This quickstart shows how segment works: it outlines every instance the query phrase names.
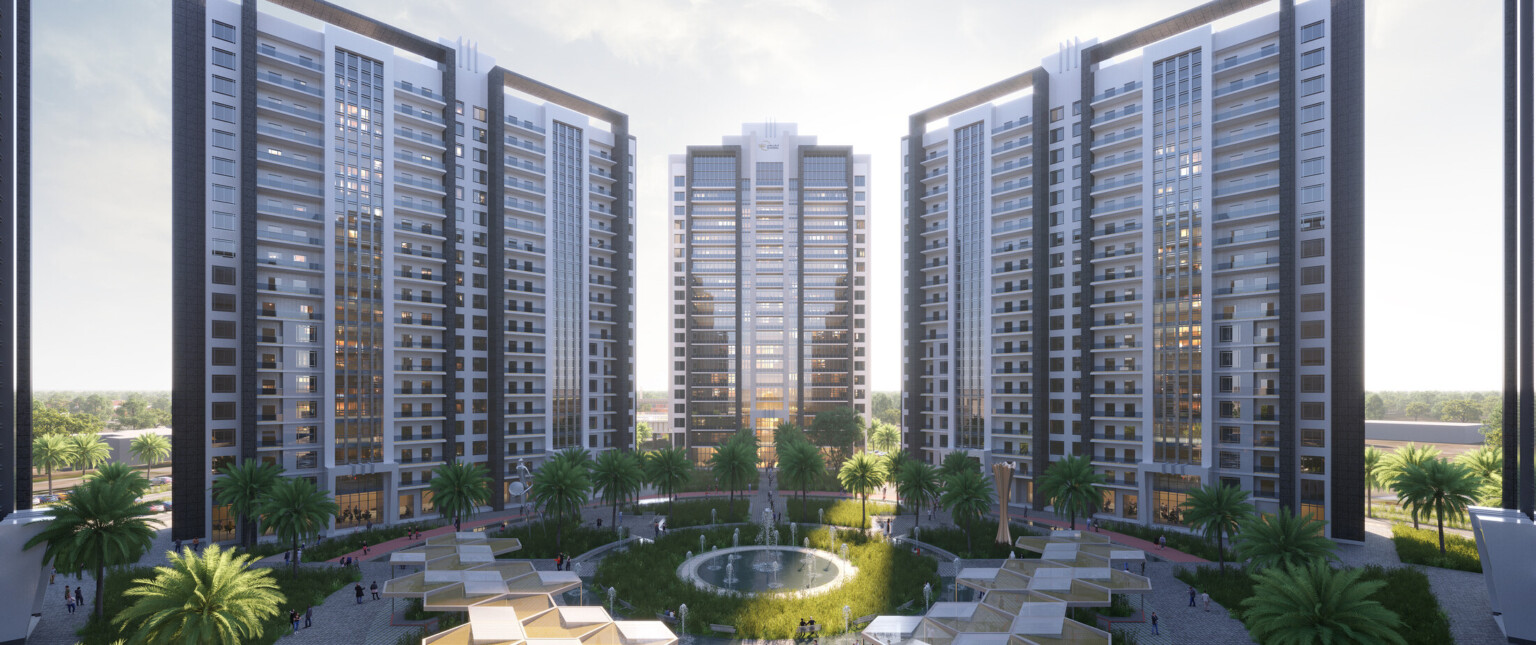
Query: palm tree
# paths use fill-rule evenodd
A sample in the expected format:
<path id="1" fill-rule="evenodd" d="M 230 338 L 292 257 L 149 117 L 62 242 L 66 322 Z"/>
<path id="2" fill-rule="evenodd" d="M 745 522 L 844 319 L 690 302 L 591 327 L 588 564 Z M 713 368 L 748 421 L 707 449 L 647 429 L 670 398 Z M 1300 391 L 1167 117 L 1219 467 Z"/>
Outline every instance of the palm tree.
<path id="1" fill-rule="evenodd" d="M 249 564 L 256 556 L 236 554 L 235 550 L 222 550 L 215 543 L 198 555 L 188 548 L 181 554 L 169 552 L 170 566 L 156 567 L 156 577 L 138 580 L 124 594 L 138 599 L 112 620 L 126 633 L 132 633 L 134 642 L 159 643 L 234 643 L 258 640 L 262 635 L 264 621 L 278 614 L 280 605 L 288 600 L 279 591 L 269 569 L 250 569 Z"/>
<path id="2" fill-rule="evenodd" d="M 659 492 L 668 496 L 668 516 L 672 511 L 672 503 L 675 499 L 677 488 L 686 484 L 691 479 L 694 468 L 693 462 L 689 459 L 685 448 L 678 447 L 663 449 L 647 453 L 644 464 L 647 481 L 658 488 Z"/>
<path id="3" fill-rule="evenodd" d="M 956 520 L 964 517 L 968 551 L 972 549 L 971 528 L 973 519 L 985 513 L 995 501 L 995 494 L 990 477 L 975 469 L 965 469 L 959 471 L 944 482 L 943 491 L 940 498 L 940 504 L 949 510 Z"/>
<path id="4" fill-rule="evenodd" d="M 1374 517 L 1372 503 L 1375 488 L 1380 487 L 1386 483 L 1389 466 L 1385 453 L 1373 446 L 1367 446 L 1364 453 L 1364 475 L 1367 488 L 1368 516 Z"/>
<path id="5" fill-rule="evenodd" d="M 149 487 L 149 481 L 130 466 L 120 462 L 112 462 L 103 465 L 87 479 L 103 481 L 109 484 L 120 484 L 132 491 L 136 497 L 142 496 Z"/>
<path id="6" fill-rule="evenodd" d="M 95 578 L 94 615 L 101 617 L 106 567 L 134 564 L 152 545 L 155 534 L 148 518 L 151 514 L 148 503 L 134 501 L 138 494 L 126 486 L 94 478 L 82 483 L 69 498 L 58 503 L 46 511 L 51 520 L 44 529 L 26 542 L 26 548 L 46 543 L 43 559 L 44 564 L 50 563 L 60 573 L 92 572 Z"/>
<path id="7" fill-rule="evenodd" d="M 460 520 L 472 517 L 479 507 L 489 503 L 491 481 L 483 464 L 454 461 L 435 467 L 429 487 L 432 492 L 434 504 L 444 517 L 451 517 L 457 531 Z"/>
<path id="8" fill-rule="evenodd" d="M 323 491 L 318 490 L 307 478 L 281 478 L 261 499 L 260 514 L 266 526 L 270 528 L 280 541 L 290 543 L 292 555 L 290 559 L 293 572 L 297 572 L 299 561 L 299 543 L 315 537 L 328 525 L 339 509 L 337 503 Z"/>
<path id="9" fill-rule="evenodd" d="M 980 470 L 979 463 L 962 452 L 949 452 L 943 459 L 938 469 L 939 480 L 946 481 L 959 472 L 966 470 Z"/>
<path id="10" fill-rule="evenodd" d="M 586 448 L 579 446 L 574 446 L 557 452 L 551 457 L 551 461 L 564 461 L 574 465 L 578 465 L 590 471 L 593 464 L 591 453 Z"/>
<path id="11" fill-rule="evenodd" d="M 1502 474 L 1503 466 L 1503 449 L 1498 446 L 1485 445 L 1475 450 L 1464 453 L 1457 458 L 1456 462 L 1464 465 L 1471 469 L 1476 476 L 1483 479 L 1491 479 Z"/>
<path id="12" fill-rule="evenodd" d="M 34 466 L 44 468 L 48 477 L 48 494 L 52 494 L 54 490 L 52 482 L 52 476 L 55 469 L 67 467 L 74 462 L 74 444 L 66 435 L 56 434 L 35 436 L 33 443 L 32 461 Z"/>
<path id="13" fill-rule="evenodd" d="M 915 524 L 920 525 L 921 513 L 925 501 L 931 500 L 940 493 L 937 469 L 925 462 L 913 460 L 907 462 L 896 476 L 897 489 L 902 497 L 913 506 Z"/>
<path id="14" fill-rule="evenodd" d="M 710 467 L 717 480 L 728 488 L 730 498 L 728 514 L 734 518 L 734 503 L 736 490 L 744 487 L 750 479 L 756 475 L 756 468 L 758 460 L 755 447 L 741 440 L 734 439 L 719 446 L 709 460 Z"/>
<path id="15" fill-rule="evenodd" d="M 255 541 L 258 534 L 259 510 L 263 496 L 270 491 L 280 478 L 282 470 L 274 464 L 260 462 L 253 459 L 248 459 L 236 465 L 232 462 L 224 464 L 216 471 L 220 476 L 213 481 L 213 490 L 215 502 L 220 505 L 228 506 L 240 523 L 239 533 L 241 545 L 249 548 Z"/>
<path id="16" fill-rule="evenodd" d="M 530 496 L 545 513 L 553 515 L 557 529 L 557 548 L 561 546 L 563 525 L 567 515 L 579 512 L 580 507 L 588 501 L 591 485 L 587 469 L 578 462 L 567 460 L 552 460 L 546 463 L 535 472 L 531 487 Z"/>
<path id="17" fill-rule="evenodd" d="M 1297 516 L 1287 508 L 1282 508 L 1280 514 L 1252 516 L 1241 522 L 1236 541 L 1236 560 L 1247 562 L 1251 569 L 1274 568 L 1307 564 L 1315 560 L 1327 561 L 1335 558 L 1335 543 L 1322 534 L 1326 522 L 1307 516 Z"/>
<path id="18" fill-rule="evenodd" d="M 1075 518 L 1080 514 L 1088 516 L 1097 511 L 1102 498 L 1097 485 L 1103 483 L 1103 477 L 1094 471 L 1087 455 L 1066 457 L 1050 466 L 1037 484 L 1040 492 L 1057 513 L 1065 512 L 1069 514 L 1070 529 L 1075 530 Z"/>
<path id="19" fill-rule="evenodd" d="M 145 463 L 145 478 L 148 479 L 151 475 L 152 465 L 166 458 L 173 451 L 169 440 L 159 434 L 147 433 L 137 437 L 130 442 L 129 451 Z"/>
<path id="20" fill-rule="evenodd" d="M 838 473 L 838 481 L 846 491 L 861 496 L 861 524 L 867 535 L 867 498 L 870 493 L 881 486 L 885 480 L 885 474 L 879 459 L 868 452 L 859 452 L 844 462 Z"/>
<path id="21" fill-rule="evenodd" d="M 596 461 L 592 470 L 592 479 L 595 488 L 612 507 L 612 524 L 617 528 L 616 513 L 618 504 L 638 493 L 644 479 L 644 473 L 639 459 L 633 452 L 614 450 L 602 452 Z"/>
<path id="22" fill-rule="evenodd" d="M 1439 449 L 1432 446 L 1423 446 L 1410 442 L 1397 450 L 1388 457 L 1388 482 L 1394 482 L 1405 473 L 1409 466 L 1420 464 L 1431 459 L 1437 458 L 1442 453 Z M 1415 529 L 1419 528 L 1419 514 L 1410 510 L 1411 518 Z"/>
<path id="23" fill-rule="evenodd" d="M 804 440 L 796 440 L 779 447 L 779 469 L 783 480 L 801 492 L 801 521 L 809 522 L 807 506 L 807 492 L 810 485 L 820 480 L 826 470 L 825 460 L 820 449 Z"/>
<path id="24" fill-rule="evenodd" d="M 882 464 L 883 470 L 886 474 L 886 484 L 894 486 L 898 475 L 910 460 L 910 455 L 904 450 L 898 450 L 885 455 Z M 901 505 L 903 498 L 898 487 L 896 491 L 897 495 L 896 514 L 901 514 Z"/>
<path id="25" fill-rule="evenodd" d="M 91 469 L 109 461 L 111 456 L 111 447 L 94 432 L 83 432 L 69 436 L 74 448 L 74 463 L 87 472 Z"/>
<path id="26" fill-rule="evenodd" d="M 1224 539 L 1236 532 L 1241 522 L 1253 516 L 1255 507 L 1247 501 L 1250 494 L 1236 487 L 1217 484 L 1200 487 L 1189 492 L 1186 501 L 1181 505 L 1185 510 L 1184 517 L 1189 526 L 1203 530 L 1207 540 L 1214 534 L 1217 540 L 1220 570 L 1225 573 L 1225 554 Z"/>
<path id="27" fill-rule="evenodd" d="M 1479 481 L 1475 473 L 1463 464 L 1447 462 L 1443 459 L 1432 459 L 1417 465 L 1411 465 L 1394 482 L 1400 505 L 1411 507 L 1416 515 L 1433 511 L 1437 521 L 1440 552 L 1445 555 L 1444 530 L 1444 518 L 1446 514 L 1463 515 L 1468 506 L 1473 504 L 1478 493 Z"/>
<path id="28" fill-rule="evenodd" d="M 1359 582 L 1363 569 L 1336 570 L 1320 560 L 1302 565 L 1261 571 L 1255 575 L 1254 595 L 1243 601 L 1245 621 L 1255 642 L 1271 644 L 1356 643 L 1392 643 L 1406 645 L 1399 633 L 1400 617 L 1369 597 L 1387 583 L 1381 581 Z"/>
<path id="29" fill-rule="evenodd" d="M 870 442 L 871 446 L 880 451 L 889 452 L 893 451 L 900 440 L 900 431 L 896 426 L 881 422 L 877 422 L 871 432 Z"/>

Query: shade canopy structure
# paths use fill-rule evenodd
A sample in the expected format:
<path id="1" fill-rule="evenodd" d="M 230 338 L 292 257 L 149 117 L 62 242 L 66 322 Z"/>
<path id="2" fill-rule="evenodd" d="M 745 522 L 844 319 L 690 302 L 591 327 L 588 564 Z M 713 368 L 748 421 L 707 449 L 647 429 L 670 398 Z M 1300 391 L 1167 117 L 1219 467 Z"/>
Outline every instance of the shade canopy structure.
<path id="1" fill-rule="evenodd" d="M 391 555 L 391 565 L 420 566 L 421 570 L 386 581 L 381 595 L 393 598 L 419 598 L 428 611 L 467 611 L 471 606 L 509 594 L 559 594 L 580 586 L 580 579 L 571 572 L 539 572 L 529 560 L 499 560 L 495 557 L 520 550 L 520 541 L 510 538 L 490 538 L 485 533 L 457 532 L 429 538 L 424 545 L 396 552 Z"/>
<path id="2" fill-rule="evenodd" d="M 674 645 L 678 639 L 666 625 L 659 621 L 615 621 L 602 607 L 558 605 L 552 595 L 543 593 L 513 593 L 468 605 L 468 623 L 424 638 L 423 645 Z"/>

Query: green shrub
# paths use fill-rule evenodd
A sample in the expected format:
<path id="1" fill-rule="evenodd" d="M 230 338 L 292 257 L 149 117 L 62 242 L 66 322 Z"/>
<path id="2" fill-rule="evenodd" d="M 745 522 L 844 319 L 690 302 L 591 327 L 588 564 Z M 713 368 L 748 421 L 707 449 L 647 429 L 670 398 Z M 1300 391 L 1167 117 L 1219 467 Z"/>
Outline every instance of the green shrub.
<path id="1" fill-rule="evenodd" d="M 606 557 L 599 566 L 595 581 L 598 587 L 614 587 L 619 598 L 634 605 L 636 618 L 648 619 L 656 613 L 685 603 L 689 608 L 687 632 L 708 634 L 709 623 L 736 626 L 739 638 L 794 638 L 800 618 L 813 618 L 831 633 L 841 631 L 843 606 L 849 606 L 853 616 L 896 613 L 895 608 L 911 600 L 920 608 L 924 583 L 940 588 L 936 562 L 883 541 L 868 540 L 856 531 L 813 531 L 809 536 L 813 547 L 826 549 L 830 541 L 849 543 L 850 558 L 859 570 L 854 578 L 838 588 L 806 599 L 771 596 L 745 597 L 722 596 L 696 588 L 692 583 L 676 578 L 675 571 L 689 551 L 697 550 L 701 533 L 708 545 L 729 545 L 733 528 L 680 531 L 668 534 L 654 543 L 636 544 L 627 551 Z M 778 528 L 787 535 L 787 524 Z"/>
<path id="2" fill-rule="evenodd" d="M 1410 526 L 1402 524 L 1394 524 L 1392 539 L 1399 557 L 1405 563 L 1423 565 L 1479 573 L 1483 572 L 1475 541 L 1451 534 L 1445 536 L 1446 552 L 1443 556 L 1439 551 L 1438 532 L 1433 529 L 1414 529 Z"/>
<path id="3" fill-rule="evenodd" d="M 329 537 L 317 544 L 304 549 L 303 554 L 303 562 L 324 562 L 362 549 L 365 541 L 370 546 L 376 546 L 384 542 L 404 536 L 413 530 L 427 531 L 444 525 L 446 523 L 435 521 L 433 522 L 416 522 L 386 526 Z M 281 549 L 285 549 L 287 545 L 276 545 Z"/>
<path id="4" fill-rule="evenodd" d="M 1413 521 L 1411 514 L 1399 507 L 1391 503 L 1377 502 L 1370 517 L 1396 523 L 1406 523 L 1411 525 Z M 1472 531 L 1469 516 L 1465 513 L 1447 515 L 1444 519 L 1446 528 L 1452 528 Z M 1436 524 L 1433 515 L 1419 519 L 1421 527 L 1432 527 Z"/>
<path id="5" fill-rule="evenodd" d="M 1203 536 L 1176 531 L 1152 528 L 1146 526 L 1110 521 L 1104 521 L 1100 524 L 1101 528 L 1156 543 L 1159 537 L 1166 537 L 1168 547 L 1214 562 L 1220 559 L 1218 550 L 1214 542 L 1206 540 Z M 1230 540 L 1227 545 L 1228 550 L 1227 561 L 1232 561 L 1231 545 Z"/>
<path id="6" fill-rule="evenodd" d="M 841 493 L 845 492 L 837 478 L 836 473 L 829 469 L 824 472 L 805 489 L 810 493 L 823 492 Z M 787 498 L 791 493 L 798 494 L 800 490 L 781 477 L 781 473 L 776 472 L 774 481 L 777 488 Z"/>
<path id="7" fill-rule="evenodd" d="M 1018 558 L 1040 558 L 1040 553 L 1014 548 L 1010 545 L 996 544 L 995 539 L 999 522 L 994 517 L 974 522 L 970 542 L 972 548 L 967 548 L 967 538 L 964 529 L 959 527 L 933 526 L 921 526 L 917 538 L 920 541 L 969 559 L 996 559 L 1007 558 L 1012 551 Z M 1010 522 L 1010 531 L 1014 540 L 1023 535 L 1039 535 L 1040 532 Z"/>
<path id="8" fill-rule="evenodd" d="M 561 552 L 572 556 L 576 556 L 619 539 L 617 533 L 611 526 L 600 529 L 568 519 L 560 532 L 560 545 L 556 544 L 556 532 L 554 522 L 539 522 L 516 526 L 491 533 L 492 537 L 503 538 L 508 537 L 520 539 L 522 549 L 498 556 L 503 559 L 551 559 Z"/>
<path id="9" fill-rule="evenodd" d="M 1428 578 L 1422 572 L 1410 567 L 1385 568 L 1375 565 L 1365 567 L 1359 582 L 1384 581 L 1385 585 L 1370 597 L 1398 615 L 1404 623 L 1400 633 L 1410 645 L 1433 645 L 1453 642 L 1448 619 L 1431 590 Z M 1208 594 L 1237 618 L 1242 619 L 1240 607 L 1243 600 L 1253 595 L 1254 582 L 1245 570 L 1230 567 L 1225 575 L 1214 566 L 1202 566 L 1197 569 L 1181 568 L 1176 575 L 1181 580 Z"/>
<path id="10" fill-rule="evenodd" d="M 715 511 L 714 523 L 748 522 L 748 500 L 738 497 L 733 505 L 726 496 L 703 499 L 679 500 L 671 505 L 670 516 L 667 503 L 651 503 L 638 507 L 647 513 L 667 517 L 667 529 L 673 529 L 707 525 L 712 523 L 711 509 Z"/>
<path id="11" fill-rule="evenodd" d="M 818 511 L 822 511 L 820 522 L 828 524 L 856 528 L 869 528 L 870 524 L 867 517 L 861 516 L 860 501 L 856 499 L 826 498 L 807 498 L 802 513 L 802 503 L 797 499 L 784 498 L 783 502 L 787 508 L 786 520 L 801 523 L 818 523 Z M 882 515 L 889 516 L 895 513 L 895 506 L 889 503 L 870 501 L 867 506 L 868 516 Z"/>
<path id="12" fill-rule="evenodd" d="M 272 575 L 286 601 L 280 606 L 277 615 L 264 622 L 262 637 L 247 642 L 251 645 L 267 645 L 292 632 L 288 619 L 288 610 L 293 609 L 302 613 L 307 607 L 319 607 L 329 595 L 344 587 L 360 581 L 361 575 L 356 569 L 336 567 L 301 567 L 295 575 L 289 567 L 272 567 Z M 154 567 L 132 567 L 111 572 L 107 575 L 102 620 L 93 619 L 76 633 L 85 645 L 106 644 L 125 637 L 110 620 L 136 600 L 122 592 L 135 585 L 135 581 L 155 577 Z"/>

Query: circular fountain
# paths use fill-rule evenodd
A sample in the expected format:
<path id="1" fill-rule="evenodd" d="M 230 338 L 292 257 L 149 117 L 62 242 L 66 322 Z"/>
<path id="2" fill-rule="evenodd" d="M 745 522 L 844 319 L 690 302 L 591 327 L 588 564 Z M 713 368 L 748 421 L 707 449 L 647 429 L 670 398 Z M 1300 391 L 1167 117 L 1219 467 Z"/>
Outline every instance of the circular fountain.
<path id="1" fill-rule="evenodd" d="M 840 585 L 856 573 L 855 568 L 832 553 L 799 547 L 767 545 L 738 547 L 701 554 L 685 560 L 676 571 L 679 577 L 693 582 L 697 587 L 718 593 L 748 595 L 773 594 L 812 595 L 822 593 Z M 738 555 L 742 558 L 735 563 L 730 560 L 731 555 Z M 749 566 L 736 566 L 739 561 Z"/>

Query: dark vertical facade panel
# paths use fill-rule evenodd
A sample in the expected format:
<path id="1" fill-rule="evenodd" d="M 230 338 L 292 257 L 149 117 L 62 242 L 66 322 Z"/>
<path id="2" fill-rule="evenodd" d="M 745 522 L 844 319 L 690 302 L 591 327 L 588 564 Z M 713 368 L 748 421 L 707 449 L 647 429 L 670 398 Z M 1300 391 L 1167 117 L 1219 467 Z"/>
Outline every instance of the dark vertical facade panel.
<path id="1" fill-rule="evenodd" d="M 173 122 L 183 125 L 173 130 L 172 150 L 173 214 L 173 291 L 172 336 L 173 397 L 172 534 L 175 539 L 190 539 L 202 536 L 207 522 L 206 498 L 208 465 L 206 450 L 206 291 L 206 159 L 205 56 L 207 21 L 205 0 L 177 0 L 172 4 L 173 94 Z"/>
<path id="2" fill-rule="evenodd" d="M 240 140 L 239 164 L 240 180 L 239 305 L 239 431 L 237 439 L 239 459 L 243 461 L 257 459 L 258 380 L 257 375 L 257 230 L 257 167 L 255 142 L 257 134 L 257 41 L 258 1 L 246 0 L 242 4 L 240 33 L 240 94 L 239 98 Z M 254 538 L 255 525 L 247 526 L 244 518 L 240 518 L 241 534 Z M 328 485 L 322 481 L 321 489 Z"/>
<path id="3" fill-rule="evenodd" d="M 0 292 L 0 364 L 0 428 L 0 487 L 20 478 L 22 474 L 16 462 L 17 425 L 16 390 L 18 376 L 15 363 L 19 348 L 16 310 L 18 249 L 14 237 L 19 221 L 19 212 L 11 194 L 18 164 L 10 150 L 2 150 L 0 154 L 0 239 Z M 16 58 L 10 54 L 16 46 L 15 2 L 0 7 L 0 74 L 6 79 L 15 79 Z M 0 89 L 0 127 L 7 127 L 15 123 L 13 103 L 15 85 Z M 0 488 L 0 518 L 8 515 L 17 508 L 18 491 L 13 493 Z M 0 145 L 13 143 L 10 132 L 0 132 Z"/>
<path id="4" fill-rule="evenodd" d="M 1280 508 L 1298 511 L 1298 433 L 1296 427 L 1296 311 L 1299 305 L 1296 289 L 1296 171 L 1296 54 L 1297 41 L 1294 0 L 1281 0 L 1279 19 L 1280 114 L 1279 151 L 1280 186 L 1279 191 L 1279 366 L 1278 443 L 1279 451 L 1279 480 L 1278 501 Z M 1332 340 L 1335 348 L 1341 346 L 1336 335 Z M 1331 250 L 1334 257 L 1342 255 L 1336 247 Z M 1341 299 L 1335 295 L 1333 303 L 1336 307 Z M 1337 131 L 1342 127 L 1334 123 L 1333 130 Z M 1338 392 L 1338 383 L 1334 383 L 1334 394 Z M 1335 183 L 1335 194 L 1340 188 Z"/>
<path id="5" fill-rule="evenodd" d="M 923 406 L 923 362 L 921 293 L 922 289 L 922 241 L 921 160 L 927 120 L 921 116 L 912 116 L 909 121 L 909 131 L 904 154 L 905 172 L 903 227 L 905 239 L 904 255 L 903 316 L 904 329 L 903 345 L 904 367 L 903 390 L 903 420 L 907 449 L 914 456 L 926 460 L 923 450 L 922 412 Z"/>
<path id="6" fill-rule="evenodd" d="M 1331 19 L 1333 61 L 1331 72 L 1332 124 L 1330 139 L 1332 158 L 1332 223 L 1331 276 L 1332 283 L 1331 456 L 1332 499 L 1329 511 L 1333 538 L 1360 541 L 1366 540 L 1364 463 L 1365 435 L 1364 390 L 1365 301 L 1364 284 L 1364 99 L 1364 0 L 1333 0 Z M 1282 105 L 1282 115 L 1294 116 L 1294 112 Z"/>
<path id="7" fill-rule="evenodd" d="M 15 319 L 16 338 L 15 365 L 15 453 L 16 509 L 32 509 L 32 421 L 33 393 L 31 375 L 31 261 L 30 82 L 30 0 L 15 0 L 15 67 L 11 75 L 15 80 L 15 116 L 9 120 L 15 122 L 15 244 L 16 248 Z"/>
<path id="8" fill-rule="evenodd" d="M 1038 481 L 1049 465 L 1049 329 L 1040 312 L 1048 312 L 1049 302 L 1049 111 L 1050 107 L 1049 76 L 1044 67 L 1033 69 L 1032 132 L 1032 231 L 1033 241 L 1031 281 L 1032 289 L 1030 322 L 1033 351 L 1031 357 L 1032 381 L 1031 452 L 1031 481 Z M 1049 504 L 1036 487 L 1032 486 L 1033 508 L 1043 508 Z"/>
<path id="9" fill-rule="evenodd" d="M 1519 123 L 1522 129 L 1519 141 L 1519 214 L 1521 237 L 1520 276 L 1521 320 L 1520 343 L 1519 470 L 1519 509 L 1529 518 L 1536 509 L 1536 438 L 1536 364 L 1536 321 L 1532 320 L 1536 311 L 1536 251 L 1536 233 L 1533 229 L 1533 197 L 1533 142 L 1530 129 L 1536 117 L 1536 108 L 1533 104 L 1533 51 L 1536 47 L 1531 0 L 1521 0 L 1519 20 L 1519 58 L 1522 62 L 1519 80 Z"/>
<path id="10" fill-rule="evenodd" d="M 1083 153 L 1078 161 L 1081 165 L 1080 179 L 1081 237 L 1079 248 L 1081 263 L 1078 269 L 1079 283 L 1073 290 L 1080 295 L 1080 327 L 1075 331 L 1080 343 L 1079 352 L 1080 367 L 1079 376 L 1081 387 L 1078 399 L 1080 409 L 1079 420 L 1081 428 L 1078 447 L 1074 452 L 1079 455 L 1091 454 L 1093 449 L 1092 438 L 1093 433 L 1092 367 L 1091 348 L 1093 344 L 1091 304 L 1094 298 L 1094 291 L 1092 287 L 1093 223 L 1089 206 L 1092 184 L 1091 166 L 1093 157 L 1088 142 L 1092 141 L 1092 131 L 1088 126 L 1092 121 L 1093 111 L 1091 105 L 1095 84 L 1095 68 L 1098 52 L 1097 47 L 1089 47 L 1079 55 L 1081 112 L 1074 119 L 1085 125 L 1082 129 Z M 1149 383 L 1154 377 L 1151 371 L 1157 369 L 1155 364 L 1148 367 L 1147 378 Z"/>
<path id="11" fill-rule="evenodd" d="M 636 388 L 633 359 L 634 336 L 633 331 L 635 305 L 633 289 L 633 261 L 634 251 L 633 213 L 630 204 L 630 183 L 633 179 L 631 144 L 627 117 L 622 117 L 610 125 L 614 139 L 614 235 L 615 243 L 614 300 L 614 321 L 613 362 L 615 366 L 614 393 L 608 394 L 610 401 L 616 398 L 619 404 L 614 407 L 614 446 L 625 449 L 634 449 L 635 403 Z"/>
<path id="12" fill-rule="evenodd" d="M 1520 124 L 1518 118 L 1517 0 L 1504 0 L 1504 228 L 1504 288 L 1503 401 L 1502 405 L 1503 451 L 1502 508 L 1513 509 L 1518 507 L 1519 482 L 1518 473 L 1519 428 L 1518 371 L 1518 256 L 1519 248 L 1517 206 L 1519 177 L 1517 159 Z"/>
<path id="13" fill-rule="evenodd" d="M 506 71 L 498 65 L 488 73 L 488 103 L 487 107 L 490 148 L 495 154 L 488 154 L 488 194 L 487 215 L 488 243 L 493 261 L 488 268 L 487 288 L 488 324 L 488 398 L 487 402 L 488 466 L 492 471 L 491 508 L 499 510 L 505 509 L 505 450 L 507 426 L 505 403 L 506 337 L 505 295 L 507 259 L 505 241 L 505 193 L 504 182 L 506 178 L 505 121 Z"/>

